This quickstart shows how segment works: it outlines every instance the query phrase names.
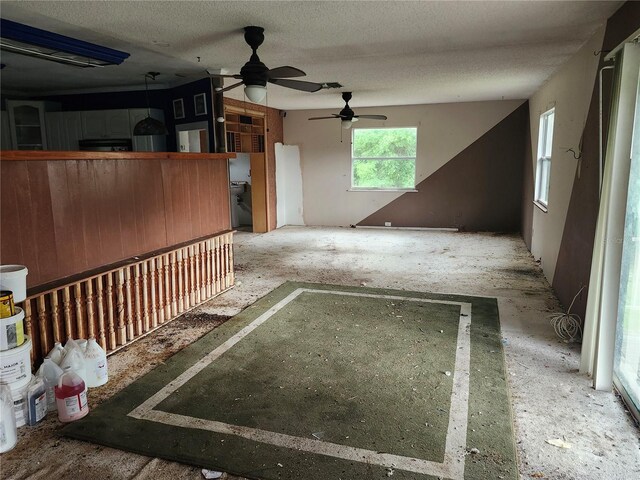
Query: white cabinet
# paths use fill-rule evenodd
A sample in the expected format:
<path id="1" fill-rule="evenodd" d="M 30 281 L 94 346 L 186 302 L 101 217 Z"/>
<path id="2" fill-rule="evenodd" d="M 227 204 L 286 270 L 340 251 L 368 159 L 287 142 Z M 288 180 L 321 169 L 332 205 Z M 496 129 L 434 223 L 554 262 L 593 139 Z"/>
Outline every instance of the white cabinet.
<path id="1" fill-rule="evenodd" d="M 17 150 L 43 150 L 47 149 L 47 145 L 45 121 L 45 102 L 37 101 L 29 101 L 7 100 L 7 107 L 9 119 L 11 137 L 13 148 Z"/>
<path id="2" fill-rule="evenodd" d="M 9 116 L 7 111 L 0 111 L 0 150 L 13 150 L 10 131 L 10 127 Z"/>
<path id="3" fill-rule="evenodd" d="M 136 124 L 147 117 L 150 113 L 151 117 L 164 123 L 164 111 L 161 109 L 152 109 L 140 108 L 138 109 L 129 109 L 129 116 L 131 132 L 130 133 L 132 140 L 134 151 L 151 151 L 155 152 L 160 151 L 166 151 L 166 135 L 136 136 L 133 135 L 133 130 Z"/>
<path id="4" fill-rule="evenodd" d="M 82 127 L 82 134 L 84 139 L 119 138 L 131 138 L 131 129 L 129 119 L 129 109 L 115 109 L 113 110 L 101 110 L 81 111 Z"/>
<path id="5" fill-rule="evenodd" d="M 83 134 L 82 129 L 81 112 L 77 111 L 71 111 L 67 112 L 49 112 L 45 113 L 46 123 L 48 150 L 73 151 L 79 150 L 79 142 Z"/>

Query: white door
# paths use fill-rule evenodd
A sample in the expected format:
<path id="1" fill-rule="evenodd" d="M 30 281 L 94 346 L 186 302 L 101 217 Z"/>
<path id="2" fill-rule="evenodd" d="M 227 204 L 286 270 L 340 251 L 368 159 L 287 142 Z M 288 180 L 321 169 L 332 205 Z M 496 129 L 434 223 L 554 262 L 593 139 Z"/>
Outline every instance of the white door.
<path id="1" fill-rule="evenodd" d="M 277 214 L 277 228 L 286 225 L 304 225 L 303 212 L 303 186 L 299 147 L 296 145 L 283 145 L 276 142 L 275 147 L 276 169 L 276 192 Z"/>

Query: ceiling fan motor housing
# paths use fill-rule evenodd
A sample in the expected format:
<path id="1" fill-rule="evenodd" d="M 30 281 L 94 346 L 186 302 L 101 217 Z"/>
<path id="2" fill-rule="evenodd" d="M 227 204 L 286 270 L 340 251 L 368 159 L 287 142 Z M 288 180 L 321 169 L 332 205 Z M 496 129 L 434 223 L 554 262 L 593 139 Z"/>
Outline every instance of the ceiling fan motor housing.
<path id="1" fill-rule="evenodd" d="M 240 71 L 243 81 L 245 85 L 253 85 L 266 86 L 268 78 L 267 73 L 269 69 L 260 59 L 257 54 L 257 48 L 264 42 L 264 28 L 255 26 L 244 27 L 245 32 L 244 37 L 246 42 L 251 48 L 253 52 L 248 62 L 244 65 Z"/>

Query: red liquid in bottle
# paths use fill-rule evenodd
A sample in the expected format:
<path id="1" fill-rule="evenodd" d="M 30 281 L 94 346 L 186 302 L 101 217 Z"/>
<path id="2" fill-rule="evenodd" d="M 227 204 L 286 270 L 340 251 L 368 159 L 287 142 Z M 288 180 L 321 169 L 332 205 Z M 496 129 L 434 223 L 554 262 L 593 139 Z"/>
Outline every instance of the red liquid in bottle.
<path id="1" fill-rule="evenodd" d="M 89 408 L 87 400 L 87 389 L 85 383 L 80 376 L 72 371 L 68 370 L 61 375 L 55 390 L 56 403 L 58 412 L 58 417 L 61 422 L 70 422 L 82 418 L 89 412 Z"/>

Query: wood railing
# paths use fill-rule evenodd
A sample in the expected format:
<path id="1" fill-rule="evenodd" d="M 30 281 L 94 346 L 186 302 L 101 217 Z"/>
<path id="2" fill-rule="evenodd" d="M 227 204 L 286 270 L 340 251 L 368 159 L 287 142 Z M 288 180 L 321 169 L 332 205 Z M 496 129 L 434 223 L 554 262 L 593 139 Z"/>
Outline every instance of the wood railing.
<path id="1" fill-rule="evenodd" d="M 45 357 L 57 341 L 63 343 L 69 338 L 85 338 L 94 337 L 107 353 L 111 353 L 159 327 L 183 313 L 228 289 L 234 284 L 233 256 L 233 232 L 218 235 L 117 268 L 48 290 L 27 298 L 24 303 L 26 333 L 32 340 L 32 361 L 36 362 Z"/>

